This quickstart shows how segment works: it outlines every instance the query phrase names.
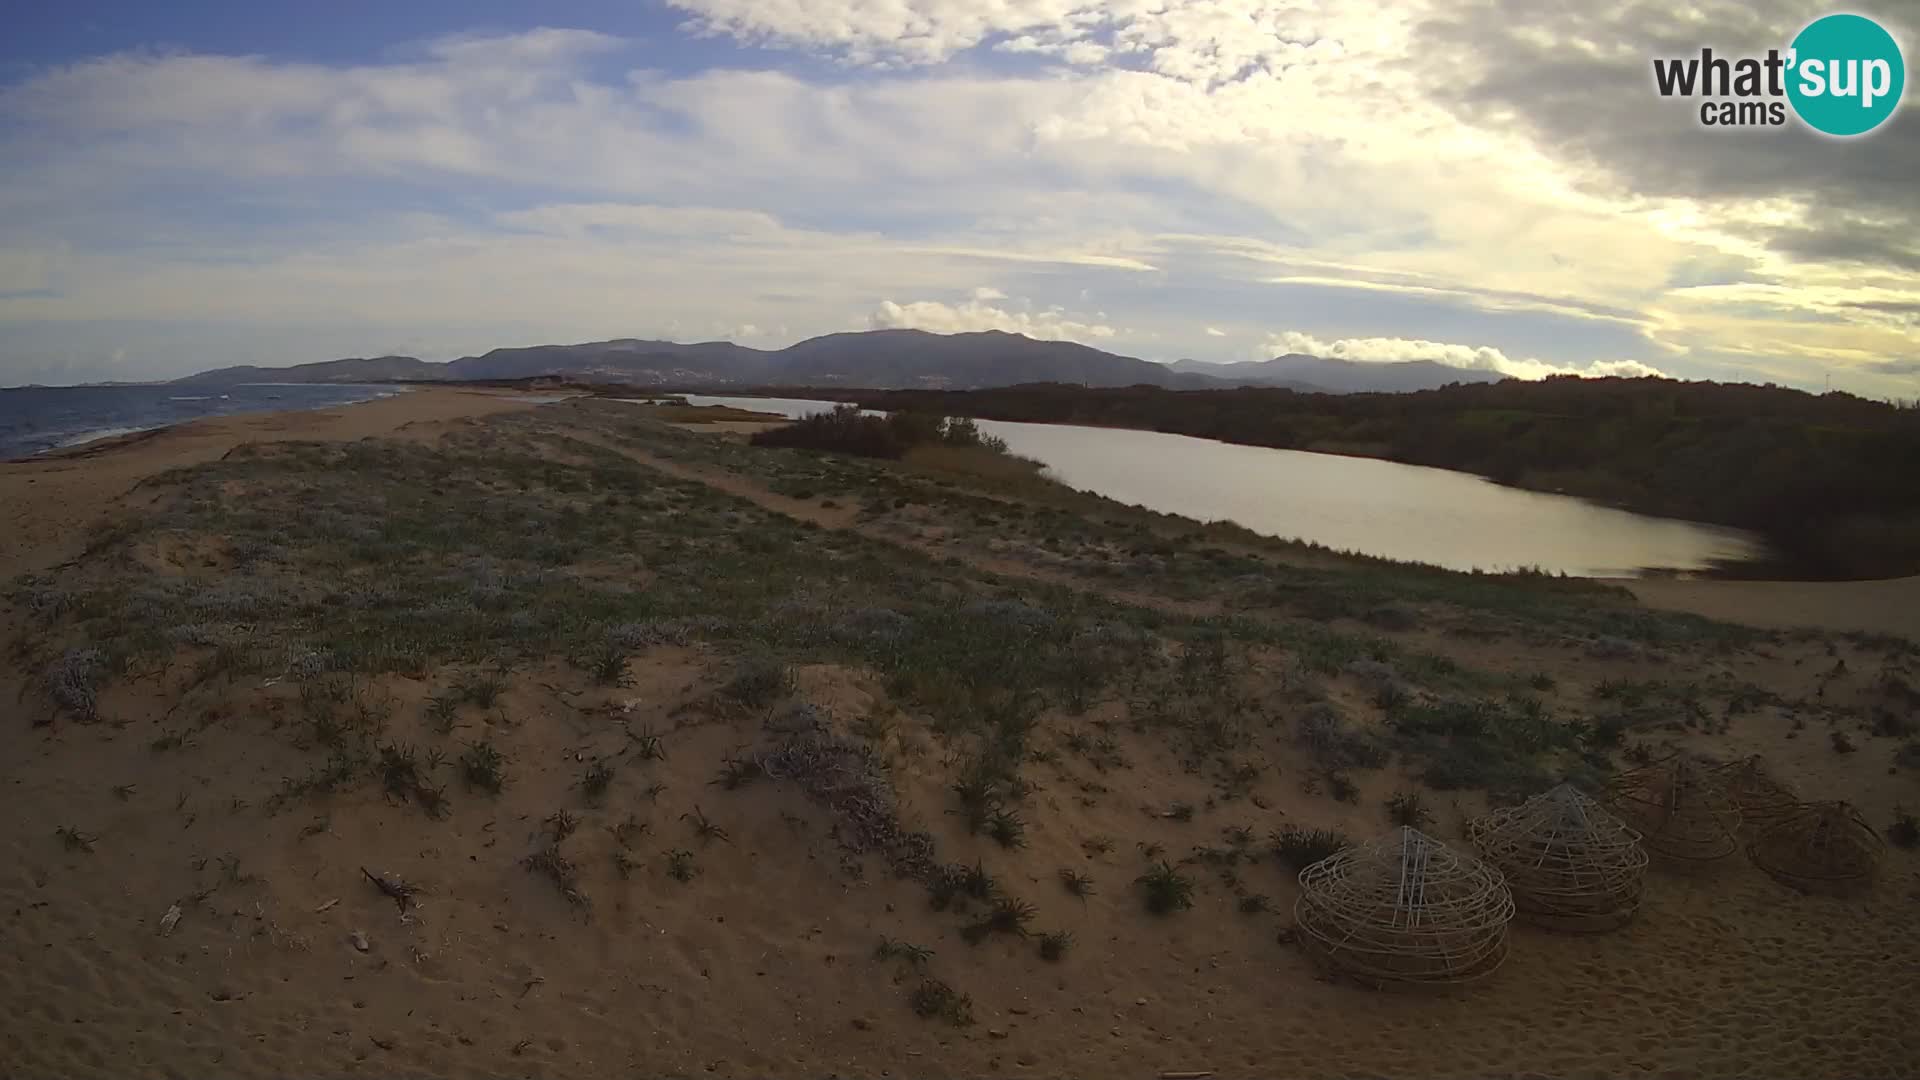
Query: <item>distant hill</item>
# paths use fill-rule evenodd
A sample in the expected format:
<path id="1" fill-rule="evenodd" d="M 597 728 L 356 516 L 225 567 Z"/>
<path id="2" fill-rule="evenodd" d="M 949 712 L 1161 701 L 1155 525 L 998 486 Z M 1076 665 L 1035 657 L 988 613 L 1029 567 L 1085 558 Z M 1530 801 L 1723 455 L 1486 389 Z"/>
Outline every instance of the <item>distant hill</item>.
<path id="1" fill-rule="evenodd" d="M 177 381 L 192 384 L 229 384 L 247 382 L 354 382 L 383 379 L 440 380 L 507 379 L 549 376 L 644 385 L 745 386 L 774 384 L 882 388 L 966 389 L 1041 381 L 1112 387 L 1142 384 L 1174 388 L 1220 387 L 1221 383 L 1203 374 L 1176 371 L 1167 366 L 1063 341 L 1044 341 L 998 331 L 944 335 L 915 330 L 878 330 L 824 335 L 778 350 L 761 350 L 722 341 L 688 344 L 637 339 L 500 349 L 438 365 L 407 357 L 338 360 L 278 369 L 244 366 L 199 373 Z"/>
<path id="2" fill-rule="evenodd" d="M 1232 363 L 1213 363 L 1183 359 L 1170 365 L 1175 371 L 1229 381 L 1235 385 L 1264 386 L 1335 393 L 1381 392 L 1410 392 L 1435 389 L 1454 383 L 1487 383 L 1500 381 L 1504 376 L 1492 371 L 1465 369 L 1426 360 L 1391 362 L 1364 362 L 1297 354 L 1282 355 L 1269 360 Z"/>
<path id="3" fill-rule="evenodd" d="M 356 358 L 310 363 L 281 368 L 246 365 L 210 370 L 174 380 L 177 384 L 212 385 L 229 385 L 246 383 L 349 383 L 400 379 L 435 379 L 449 377 L 444 374 L 447 365 L 430 363 L 412 357 L 385 356 L 376 358 Z"/>

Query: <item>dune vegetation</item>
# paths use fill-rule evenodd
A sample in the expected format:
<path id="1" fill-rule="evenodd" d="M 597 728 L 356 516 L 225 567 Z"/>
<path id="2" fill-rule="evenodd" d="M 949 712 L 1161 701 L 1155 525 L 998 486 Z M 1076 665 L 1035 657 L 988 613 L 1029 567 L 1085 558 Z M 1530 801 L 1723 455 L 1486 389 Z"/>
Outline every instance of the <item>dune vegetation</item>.
<path id="1" fill-rule="evenodd" d="M 1886 1073 L 1913 1059 L 1912 854 L 1897 845 L 1920 765 L 1920 651 L 1903 638 L 1759 631 L 1641 609 L 1623 589 L 1543 575 L 1465 575 L 1363 559 L 1127 508 L 1053 485 L 947 425 L 885 444 L 846 417 L 753 440 L 688 429 L 686 408 L 584 398 L 398 438 L 259 444 L 151 479 L 75 560 L 12 581 L 1 613 L 15 721 L 5 726 L 5 955 L 0 1041 L 24 1074 L 458 1072 L 480 1075 L 1271 1073 L 1466 1075 L 1586 1067 L 1709 1075 Z M 1650 873 L 1631 934 L 1576 939 L 1516 926 L 1503 965 L 1457 999 L 1384 998 L 1316 968 L 1292 930 L 1301 869 L 1402 825 L 1462 844 L 1467 820 L 1565 784 L 1597 794 L 1617 772 L 1678 755 L 1726 760 L 1762 753 L 1809 798 L 1847 799 L 1896 842 L 1875 885 L 1842 901 L 1810 900 L 1749 865 Z"/>

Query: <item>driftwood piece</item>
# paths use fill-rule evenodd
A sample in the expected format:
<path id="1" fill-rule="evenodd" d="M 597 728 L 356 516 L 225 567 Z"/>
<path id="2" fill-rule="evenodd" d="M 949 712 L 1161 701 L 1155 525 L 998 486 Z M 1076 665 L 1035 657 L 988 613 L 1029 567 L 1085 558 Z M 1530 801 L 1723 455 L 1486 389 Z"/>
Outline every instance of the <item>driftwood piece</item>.
<path id="1" fill-rule="evenodd" d="M 363 866 L 362 871 L 368 880 L 385 895 L 394 899 L 401 913 L 405 915 L 415 904 L 419 889 L 395 877 L 377 876 Z"/>

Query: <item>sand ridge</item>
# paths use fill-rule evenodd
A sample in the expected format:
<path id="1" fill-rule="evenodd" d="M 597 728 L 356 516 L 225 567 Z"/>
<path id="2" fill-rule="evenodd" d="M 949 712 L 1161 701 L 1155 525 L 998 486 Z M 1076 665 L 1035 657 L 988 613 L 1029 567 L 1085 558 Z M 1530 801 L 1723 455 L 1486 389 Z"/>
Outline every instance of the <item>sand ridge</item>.
<path id="1" fill-rule="evenodd" d="M 1285 940 L 1294 880 L 1263 848 L 1268 832 L 1292 822 L 1377 833 L 1386 797 L 1420 784 L 1413 762 L 1351 773 L 1352 802 L 1337 799 L 1293 727 L 1306 693 L 1379 734 L 1379 691 L 1365 666 L 1300 680 L 1301 644 L 1235 647 L 1235 694 L 1169 703 L 1251 724 L 1227 753 L 1254 772 L 1229 786 L 1217 760 L 1161 733 L 1149 698 L 1108 686 L 1078 711 L 1050 703 L 1035 720 L 1022 845 L 1006 848 L 966 828 L 953 789 L 973 748 L 875 669 L 807 657 L 768 698 L 741 698 L 737 649 L 665 626 L 621 662 L 622 684 L 594 678 L 578 655 L 518 659 L 491 703 L 464 702 L 443 726 L 431 701 L 493 670 L 477 662 L 360 676 L 333 706 L 283 650 L 265 666 L 221 677 L 216 646 L 193 645 L 102 690 L 97 723 L 46 715 L 36 665 L 7 668 L 0 696 L 20 706 L 0 733 L 0 987 L 0 1074 L 28 1076 L 1145 1076 L 1202 1069 L 1216 1076 L 1899 1077 L 1920 1063 L 1920 865 L 1898 850 L 1863 896 L 1802 896 L 1736 858 L 1709 868 L 1656 868 L 1639 918 L 1619 933 L 1584 938 L 1516 926 L 1508 964 L 1482 983 L 1443 995 L 1380 994 L 1319 973 Z M 607 437 L 625 418 L 573 406 L 447 430 L 447 442 L 474 439 L 484 463 L 525 451 L 529 434 L 574 440 L 549 473 L 517 466 L 473 508 L 472 530 L 525 520 L 535 540 L 610 518 L 670 530 L 668 544 L 629 536 L 554 573 L 662 594 L 727 560 L 807 546 L 843 556 L 797 595 L 777 586 L 752 632 L 816 618 L 828 636 L 898 624 L 865 606 L 841 622 L 840 593 L 926 579 L 1024 617 L 1097 599 L 1147 611 L 1142 627 L 1180 620 L 1183 603 L 1028 567 L 1013 553 L 970 563 L 927 526 L 964 530 L 966 514 L 855 515 L 762 479 L 645 450 L 678 445 L 653 432 L 629 447 Z M 1531 690 L 1555 714 L 1582 715 L 1605 687 L 1698 682 L 1713 723 L 1680 724 L 1677 703 L 1630 738 L 1725 758 L 1761 753 L 1807 797 L 1850 798 L 1877 824 L 1915 795 L 1915 773 L 1838 711 L 1882 706 L 1901 659 L 1870 644 L 1814 638 L 1596 653 L 1559 631 L 1481 638 L 1336 621 L 1314 633 L 1363 634 Z M 801 704 L 836 738 L 859 741 L 886 763 L 905 818 L 937 841 L 943 860 L 979 864 L 1036 909 L 1034 931 L 1071 930 L 1066 960 L 1049 965 L 1016 935 L 964 941 L 964 919 L 930 909 L 927 890 L 873 858 L 848 860 L 836 813 L 786 780 L 722 783 L 729 764 L 779 738 Z M 439 821 L 363 773 L 339 791 L 279 796 L 327 760 L 319 718 L 375 725 L 381 744 L 414 747 L 453 803 Z M 245 605 L 228 545 L 180 526 L 70 571 L 199 583 L 207 603 Z M 961 1028 L 914 1016 L 906 1000 L 924 974 L 874 955 L 882 937 L 931 948 L 928 972 L 971 996 L 975 1023 Z M 1196 909 L 1161 919 L 1143 913 L 1133 880 L 1150 861 L 1192 859 Z M 439 620 L 511 580 L 492 559 L 459 559 Z M 564 810 L 583 906 L 524 863 L 551 843 Z M 455 762 L 480 740 L 504 751 L 510 780 L 498 797 L 462 785 Z M 1435 835 L 1453 843 L 1487 796 L 1470 789 L 1428 793 Z M 16 657 L 39 656 L 62 625 L 14 608 L 0 613 Z M 419 905 L 405 910 L 366 880 L 362 869 L 420 885 Z M 342 596 L 305 617 L 318 622 L 383 566 L 365 559 L 338 575 Z M 634 484 L 614 504 L 570 485 L 595 470 Z M 589 797 L 583 775 L 594 761 L 615 767 L 606 792 Z M 1068 867 L 1094 880 L 1091 896 L 1068 896 L 1057 874 Z M 571 517 L 502 518 L 521 505 L 561 507 Z M 396 469 L 432 463 L 431 449 L 390 455 Z M 1252 606 L 1238 615 L 1292 626 L 1295 616 Z M 1734 715 L 1743 686 L 1774 695 Z M 1225 864 L 1239 829 L 1262 839 Z M 1859 742 L 1856 753 L 1829 748 L 1829 728 Z M 668 872 L 680 851 L 693 872 L 682 882 Z"/>

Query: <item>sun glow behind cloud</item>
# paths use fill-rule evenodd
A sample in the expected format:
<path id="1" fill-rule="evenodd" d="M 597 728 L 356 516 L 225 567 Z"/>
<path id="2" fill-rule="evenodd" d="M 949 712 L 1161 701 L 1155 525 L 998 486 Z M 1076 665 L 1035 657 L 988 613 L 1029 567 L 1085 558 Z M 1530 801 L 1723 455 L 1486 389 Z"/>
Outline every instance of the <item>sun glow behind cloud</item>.
<path id="1" fill-rule="evenodd" d="M 1483 3 L 1012 0 L 991 6 L 954 0 L 678 0 L 676 22 L 642 35 L 587 27 L 370 44 L 361 63 L 142 50 L 39 66 L 0 88 L 0 380 L 161 376 L 228 361 L 285 363 L 402 350 L 440 358 L 497 345 L 618 336 L 751 337 L 757 345 L 865 326 L 1009 330 L 1153 358 L 1245 359 L 1251 347 L 1368 360 L 1416 358 L 1531 377 L 1565 370 L 1772 379 L 1911 395 L 1920 337 L 1920 255 L 1905 263 L 1896 238 L 1920 223 L 1920 200 L 1880 174 L 1920 155 L 1920 126 L 1898 118 L 1873 149 L 1762 190 L 1721 157 L 1805 151 L 1788 133 L 1714 143 L 1643 101 L 1640 28 L 1666 17 L 1639 3 L 1617 19 Z M 1546 83 L 1526 98 L 1512 81 L 1589 54 L 1612 58 L 1627 93 L 1592 72 L 1597 132 L 1563 123 Z M 1748 13 L 1740 25 L 1793 25 L 1804 4 L 1707 2 L 1700 19 Z M 1652 138 L 1700 159 L 1684 174 L 1632 149 Z M 1471 45 L 1517 23 L 1532 28 L 1495 58 Z M 664 66 L 692 47 L 704 62 Z"/>

